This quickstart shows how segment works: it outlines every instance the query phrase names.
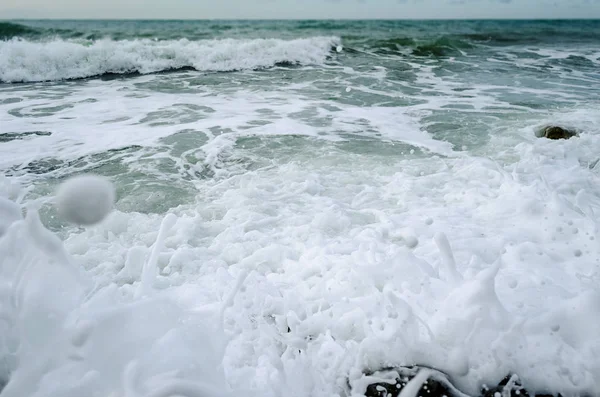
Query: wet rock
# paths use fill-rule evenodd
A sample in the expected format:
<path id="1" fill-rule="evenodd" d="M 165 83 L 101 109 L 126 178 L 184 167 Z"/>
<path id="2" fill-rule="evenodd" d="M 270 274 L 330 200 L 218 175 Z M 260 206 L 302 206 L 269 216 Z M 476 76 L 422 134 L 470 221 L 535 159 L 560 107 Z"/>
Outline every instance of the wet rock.
<path id="1" fill-rule="evenodd" d="M 575 130 L 565 128 L 558 126 L 546 126 L 539 130 L 536 134 L 539 137 L 555 140 L 564 139 L 568 139 L 579 135 Z"/>
<path id="2" fill-rule="evenodd" d="M 364 395 L 366 397 L 396 397 L 406 388 L 410 381 L 414 379 L 421 370 L 427 370 L 427 380 L 408 394 L 412 397 L 415 390 L 419 388 L 417 393 L 413 397 L 468 397 L 468 395 L 455 388 L 452 383 L 448 375 L 434 369 L 423 367 L 414 366 L 412 367 L 388 368 L 368 375 L 374 376 L 394 374 L 395 379 L 391 381 L 373 383 L 368 386 Z M 483 387 L 479 396 L 472 397 L 564 397 L 560 394 L 554 394 L 547 391 L 539 392 L 535 392 L 528 390 L 522 385 L 518 376 L 513 374 L 508 374 L 496 387 Z M 387 375 L 382 377 L 387 380 Z"/>
<path id="3" fill-rule="evenodd" d="M 518 376 L 509 374 L 495 387 L 490 389 L 485 386 L 482 390 L 482 397 L 558 397 L 563 397 L 560 393 L 556 394 L 545 392 L 539 392 L 535 393 L 524 388 L 521 383 Z"/>
<path id="4" fill-rule="evenodd" d="M 514 375 L 508 375 L 495 387 L 491 388 L 485 387 L 482 390 L 482 397 L 498 397 L 498 395 L 502 396 L 511 397 L 530 397 L 529 393 L 523 388 L 519 380 L 518 376 Z"/>
<path id="5" fill-rule="evenodd" d="M 418 391 L 415 397 L 460 397 L 465 395 L 455 389 L 448 379 L 446 374 L 429 368 L 416 367 L 403 367 L 386 370 L 390 372 L 393 371 L 399 375 L 391 382 L 380 382 L 371 384 L 366 388 L 365 397 L 381 397 L 398 396 L 417 375 L 422 369 L 430 372 L 425 382 L 420 385 L 410 385 L 417 387 Z"/>

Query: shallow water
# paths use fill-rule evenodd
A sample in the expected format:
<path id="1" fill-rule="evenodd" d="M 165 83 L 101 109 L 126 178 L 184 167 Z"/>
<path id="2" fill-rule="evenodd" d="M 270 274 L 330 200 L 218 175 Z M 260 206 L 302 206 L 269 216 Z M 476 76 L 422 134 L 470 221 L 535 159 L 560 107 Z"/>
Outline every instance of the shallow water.
<path id="1" fill-rule="evenodd" d="M 411 22 L 380 21 L 212 22 L 17 21 L 0 25 L 0 140 L 1 196 L 38 206 L 42 224 L 64 240 L 64 248 L 42 230 L 29 209 L 27 221 L 15 223 L 0 239 L 1 307 L 5 324 L 0 345 L 4 379 L 11 379 L 2 396 L 77 396 L 95 389 L 103 395 L 168 395 L 250 390 L 258 395 L 339 396 L 365 391 L 362 373 L 390 366 L 421 364 L 446 370 L 461 390 L 476 395 L 483 384 L 495 384 L 511 371 L 519 374 L 526 388 L 575 395 L 600 391 L 600 294 L 599 215 L 600 103 L 599 21 Z M 65 223 L 50 203 L 57 185 L 70 175 L 88 172 L 110 177 L 117 189 L 116 210 L 101 224 L 83 229 Z M 577 129 L 581 135 L 564 142 L 536 138 L 535 130 L 549 123 Z M 175 223 L 155 245 L 162 219 L 173 213 Z M 142 282 L 154 245 L 157 263 Z"/>

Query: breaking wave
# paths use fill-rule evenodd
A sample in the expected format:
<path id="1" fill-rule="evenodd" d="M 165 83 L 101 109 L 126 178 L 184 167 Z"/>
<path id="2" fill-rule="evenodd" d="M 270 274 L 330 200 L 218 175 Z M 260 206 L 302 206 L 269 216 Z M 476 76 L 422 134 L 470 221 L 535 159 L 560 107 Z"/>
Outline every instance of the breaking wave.
<path id="1" fill-rule="evenodd" d="M 298 65 L 321 64 L 326 61 L 332 50 L 340 45 L 340 39 L 336 37 L 312 37 L 292 40 L 266 39 L 255 39 L 251 40 L 233 39 L 190 41 L 185 39 L 165 41 L 158 41 L 147 39 L 120 41 L 107 39 L 94 42 L 56 39 L 46 42 L 35 42 L 19 39 L 14 39 L 0 42 L 0 83 L 55 81 L 87 78 L 115 74 L 147 74 L 173 70 L 188 69 L 217 72 L 260 69 L 281 65 Z"/>
<path id="2" fill-rule="evenodd" d="M 40 34 L 36 29 L 23 25 L 15 23 L 7 22 L 0 22 L 0 40 L 4 40 L 13 38 L 17 37 L 21 37 L 34 36 Z"/>

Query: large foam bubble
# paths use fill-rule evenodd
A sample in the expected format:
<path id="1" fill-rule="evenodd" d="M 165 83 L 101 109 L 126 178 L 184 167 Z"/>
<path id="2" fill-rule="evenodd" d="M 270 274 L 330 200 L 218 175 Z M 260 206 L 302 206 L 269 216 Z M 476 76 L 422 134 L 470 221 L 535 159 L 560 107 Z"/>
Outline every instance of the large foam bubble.
<path id="1" fill-rule="evenodd" d="M 57 193 L 55 201 L 58 208 L 58 212 L 68 221 L 81 225 L 93 225 L 103 220 L 113 207 L 115 198 L 115 189 L 113 185 L 107 178 L 94 175 L 83 175 L 74 177 L 62 183 Z"/>

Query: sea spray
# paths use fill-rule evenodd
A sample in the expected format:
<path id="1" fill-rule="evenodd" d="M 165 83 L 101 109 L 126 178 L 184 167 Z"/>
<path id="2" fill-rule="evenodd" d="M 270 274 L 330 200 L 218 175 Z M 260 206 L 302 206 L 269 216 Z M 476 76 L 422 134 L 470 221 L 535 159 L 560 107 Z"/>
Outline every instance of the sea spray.
<path id="1" fill-rule="evenodd" d="M 177 218 L 174 214 L 167 214 L 162 222 L 155 242 L 148 260 L 143 267 L 142 271 L 140 284 L 136 293 L 137 298 L 147 295 L 151 291 L 154 280 L 158 272 L 157 265 L 159 252 L 163 249 L 164 241 L 167 232 L 175 225 Z"/>
<path id="2" fill-rule="evenodd" d="M 437 233 L 435 236 L 435 241 L 437 245 L 440 252 L 442 258 L 442 262 L 447 272 L 447 276 L 452 283 L 457 284 L 462 280 L 462 276 L 460 274 L 457 270 L 456 263 L 450 245 L 446 236 L 444 233 Z"/>
<path id="3" fill-rule="evenodd" d="M 470 335 L 480 322 L 484 324 L 486 330 L 491 328 L 497 332 L 507 327 L 509 321 L 508 314 L 499 300 L 494 285 L 496 275 L 500 266 L 500 260 L 497 263 L 476 275 L 473 279 L 467 280 L 455 287 L 448 296 L 439 311 L 430 321 L 437 341 L 444 344 L 451 342 L 451 339 L 459 339 L 459 335 Z M 474 339 L 470 343 L 477 343 Z M 472 334 L 469 338 L 473 338 Z"/>
<path id="4" fill-rule="evenodd" d="M 421 369 L 414 378 L 409 381 L 402 389 L 398 395 L 398 397 L 417 397 L 420 390 L 423 385 L 431 375 L 433 371 L 426 369 Z"/>
<path id="5" fill-rule="evenodd" d="M 130 302 L 121 302 L 111 287 L 88 296 L 89 284 L 64 249 L 60 239 L 42 226 L 36 210 L 30 206 L 25 219 L 14 221 L 0 239 L 0 249 L 4 254 L 0 259 L 0 280 L 5 286 L 1 295 L 0 308 L 8 327 L 3 334 L 0 355 L 9 365 L 1 375 L 7 380 L 2 396 L 77 397 L 92 391 L 106 395 L 125 393 L 132 396 L 140 395 L 162 397 L 183 393 L 190 396 L 231 396 L 221 368 L 223 348 L 215 349 L 219 344 L 219 324 L 215 327 L 210 314 L 191 313 L 176 304 L 177 296 L 172 293 L 154 294 L 150 297 L 142 296 Z M 159 250 L 165 233 L 177 218 L 171 214 L 164 221 L 155 245 Z M 165 353 L 180 350 L 175 361 Z M 155 267 L 155 254 L 147 261 Z"/>
<path id="6" fill-rule="evenodd" d="M 0 237 L 2 237 L 7 231 L 11 224 L 22 218 L 21 207 L 15 203 L 3 197 L 0 197 Z"/>

